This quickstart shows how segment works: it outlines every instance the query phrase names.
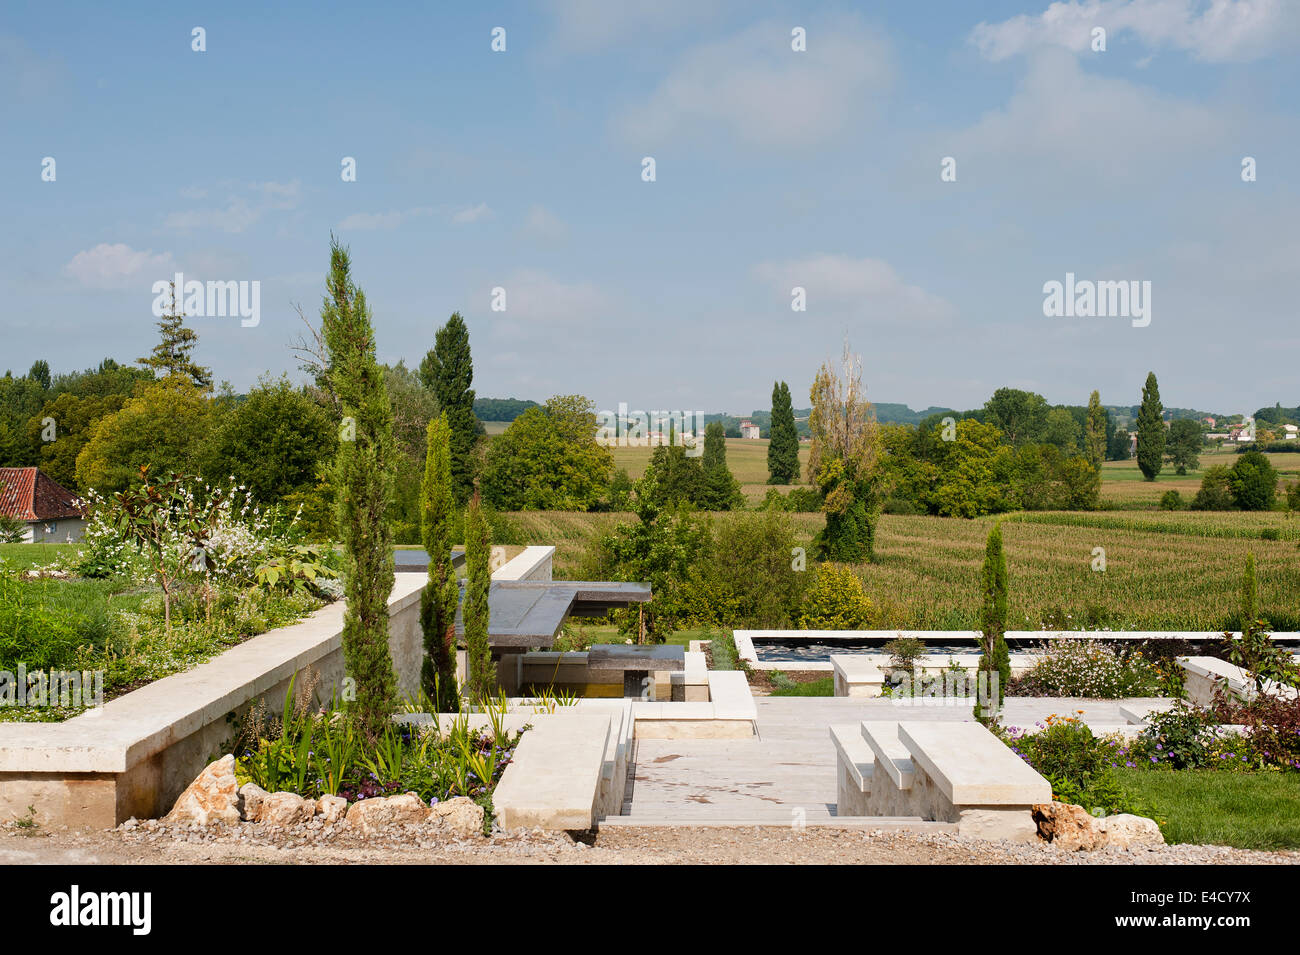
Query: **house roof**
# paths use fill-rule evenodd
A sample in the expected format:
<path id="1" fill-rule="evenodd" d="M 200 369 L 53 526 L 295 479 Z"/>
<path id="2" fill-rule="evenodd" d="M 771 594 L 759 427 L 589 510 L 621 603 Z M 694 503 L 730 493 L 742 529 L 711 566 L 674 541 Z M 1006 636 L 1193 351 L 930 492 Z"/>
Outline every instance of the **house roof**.
<path id="1" fill-rule="evenodd" d="M 76 496 L 34 467 L 21 468 L 0 468 L 0 514 L 23 521 L 33 521 L 80 517 L 84 516 L 84 509 L 76 504 Z"/>

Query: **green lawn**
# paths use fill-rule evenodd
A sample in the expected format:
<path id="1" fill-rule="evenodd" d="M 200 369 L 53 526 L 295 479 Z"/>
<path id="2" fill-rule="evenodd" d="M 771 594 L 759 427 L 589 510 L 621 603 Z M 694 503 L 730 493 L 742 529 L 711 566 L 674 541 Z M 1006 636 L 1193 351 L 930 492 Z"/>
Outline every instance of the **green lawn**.
<path id="1" fill-rule="evenodd" d="M 829 697 L 834 696 L 834 679 L 832 675 L 816 679 L 797 683 L 792 686 L 782 687 L 776 687 L 770 690 L 769 695 L 777 697 Z"/>
<path id="2" fill-rule="evenodd" d="M 1121 784 L 1136 800 L 1152 807 L 1168 842 L 1224 845 L 1257 850 L 1300 849 L 1300 773 L 1241 773 L 1212 770 L 1164 770 L 1120 769 Z"/>
<path id="3" fill-rule="evenodd" d="M 25 570 L 35 566 L 42 566 L 53 562 L 58 556 L 76 553 L 79 544 L 60 544 L 38 543 L 35 544 L 0 544 L 0 569 L 14 570 Z"/>

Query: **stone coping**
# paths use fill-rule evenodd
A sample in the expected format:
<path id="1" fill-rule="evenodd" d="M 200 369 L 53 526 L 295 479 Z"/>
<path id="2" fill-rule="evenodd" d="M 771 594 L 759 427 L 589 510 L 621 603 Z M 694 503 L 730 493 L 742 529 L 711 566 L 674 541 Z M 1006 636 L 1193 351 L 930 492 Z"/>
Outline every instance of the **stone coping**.
<path id="1" fill-rule="evenodd" d="M 600 811 L 599 801 L 608 745 L 614 722 L 613 714 L 589 709 L 555 715 L 539 723 L 522 737 L 493 794 L 493 809 L 502 828 L 531 828 L 585 830 L 595 827 Z"/>
<path id="2" fill-rule="evenodd" d="M 898 735 L 918 765 L 923 769 L 947 800 L 954 806 L 1027 806 L 1051 801 L 1052 793 L 1050 784 L 987 729 L 976 722 L 899 722 Z"/>
<path id="3" fill-rule="evenodd" d="M 1249 699 L 1256 694 L 1254 675 L 1249 671 L 1218 658 L 1205 656 L 1178 657 L 1177 663 L 1190 674 L 1201 677 L 1214 683 L 1226 683 L 1227 688 L 1232 694 L 1241 698 Z M 1264 684 L 1264 694 L 1285 699 L 1294 699 L 1300 691 L 1288 685 L 1266 680 Z"/>

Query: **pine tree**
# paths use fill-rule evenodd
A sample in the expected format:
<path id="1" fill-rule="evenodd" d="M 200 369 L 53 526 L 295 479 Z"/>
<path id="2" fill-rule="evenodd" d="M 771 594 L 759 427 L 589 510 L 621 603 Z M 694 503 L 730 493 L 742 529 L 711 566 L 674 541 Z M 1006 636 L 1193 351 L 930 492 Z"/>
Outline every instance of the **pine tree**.
<path id="1" fill-rule="evenodd" d="M 1008 590 L 1007 571 L 1000 522 L 994 525 L 987 538 L 985 558 L 982 571 L 982 606 L 981 610 L 982 648 L 979 669 L 991 692 L 993 675 L 997 678 L 997 696 L 995 705 L 982 707 L 977 704 L 976 715 L 984 722 L 988 722 L 1001 707 L 1011 675 L 1009 653 L 1005 638 Z M 989 702 L 993 703 L 990 691 Z"/>
<path id="2" fill-rule="evenodd" d="M 421 683 L 425 692 L 436 705 L 438 712 L 458 712 L 459 705 L 455 660 L 456 650 L 455 616 L 459 599 L 459 586 L 452 562 L 453 526 L 455 511 L 450 464 L 449 428 L 445 413 L 429 422 L 427 433 L 426 467 L 422 489 L 422 541 L 429 558 L 428 579 L 421 599 L 421 619 L 426 655 L 422 668 Z"/>
<path id="3" fill-rule="evenodd" d="M 388 726 L 397 702 L 396 679 L 388 646 L 389 632 L 388 600 L 395 580 L 390 533 L 384 514 L 393 486 L 392 410 L 375 350 L 370 312 L 363 292 L 351 282 L 349 253 L 332 237 L 330 271 L 321 315 L 323 337 L 328 352 L 332 388 L 340 401 L 346 427 L 335 464 L 334 483 L 338 493 L 338 530 L 345 549 L 346 608 L 342 641 L 346 670 L 357 686 L 350 710 L 359 730 L 372 741 Z"/>
<path id="4" fill-rule="evenodd" d="M 706 425 L 702 460 L 702 477 L 699 498 L 696 504 L 703 510 L 719 511 L 730 510 L 739 506 L 743 500 L 739 484 L 727 465 L 725 429 L 721 422 L 715 421 Z"/>
<path id="5" fill-rule="evenodd" d="M 1162 469 L 1166 437 L 1163 415 L 1163 408 L 1159 395 L 1156 376 L 1151 371 L 1147 377 L 1137 418 L 1137 461 L 1140 469 L 1146 481 L 1154 481 Z"/>
<path id="6" fill-rule="evenodd" d="M 157 322 L 161 339 L 149 356 L 137 359 L 137 363 L 163 376 L 179 376 L 190 380 L 200 389 L 209 389 L 212 385 L 211 369 L 194 363 L 191 355 L 198 341 L 198 334 L 184 324 L 185 315 L 177 309 L 175 282 L 170 283 L 171 303 L 169 311 Z"/>
<path id="7" fill-rule="evenodd" d="M 470 700 L 480 703 L 495 691 L 497 680 L 489 643 L 490 540 L 489 527 L 481 505 L 480 497 L 476 491 L 470 502 L 465 519 L 465 544 L 467 575 L 463 613 L 463 625 L 467 654 L 467 694 Z"/>
<path id="8" fill-rule="evenodd" d="M 473 366 L 467 326 L 459 313 L 453 313 L 445 325 L 436 332 L 434 348 L 428 351 L 420 366 L 419 375 L 424 385 L 434 393 L 441 411 L 446 414 L 450 428 L 451 469 L 456 503 L 463 506 L 468 500 L 474 485 L 474 448 L 477 440 L 479 425 L 473 411 L 475 393 L 471 386 L 473 379 Z"/>
<path id="9" fill-rule="evenodd" d="M 792 407 L 792 401 L 788 385 L 783 381 L 774 384 L 772 399 L 768 454 L 769 484 L 792 484 L 799 474 L 799 440 Z"/>
<path id="10" fill-rule="evenodd" d="M 1106 456 L 1107 444 L 1107 422 L 1108 416 L 1101 404 L 1098 391 L 1094 390 L 1090 395 L 1086 418 L 1085 433 L 1085 448 L 1088 459 L 1094 468 L 1099 470 Z"/>

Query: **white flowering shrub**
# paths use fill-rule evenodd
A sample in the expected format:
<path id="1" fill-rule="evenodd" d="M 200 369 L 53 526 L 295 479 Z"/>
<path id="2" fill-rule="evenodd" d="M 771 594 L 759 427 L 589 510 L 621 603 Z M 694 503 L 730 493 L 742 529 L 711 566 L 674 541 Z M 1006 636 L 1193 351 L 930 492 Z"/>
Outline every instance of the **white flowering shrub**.
<path id="1" fill-rule="evenodd" d="M 203 485 L 200 493 L 196 482 L 181 487 L 176 505 L 159 511 L 164 558 L 177 577 L 200 577 L 216 586 L 223 583 L 248 584 L 256 582 L 258 566 L 292 549 L 297 516 L 281 527 L 277 509 L 264 509 L 253 502 L 246 488 L 233 482 L 224 488 Z M 157 576 L 150 559 L 119 525 L 116 502 L 92 492 L 84 502 L 91 512 L 76 569 L 84 576 L 97 577 L 125 576 L 142 582 Z M 202 515 L 202 532 L 195 532 L 193 514 Z"/>
<path id="2" fill-rule="evenodd" d="M 1079 697 L 1114 699 L 1127 697 L 1160 695 L 1161 682 L 1157 669 L 1138 649 L 1123 656 L 1106 642 L 1088 639 L 1057 639 L 1049 642 L 1030 670 L 1017 680 L 1012 692 L 1017 695 Z"/>

